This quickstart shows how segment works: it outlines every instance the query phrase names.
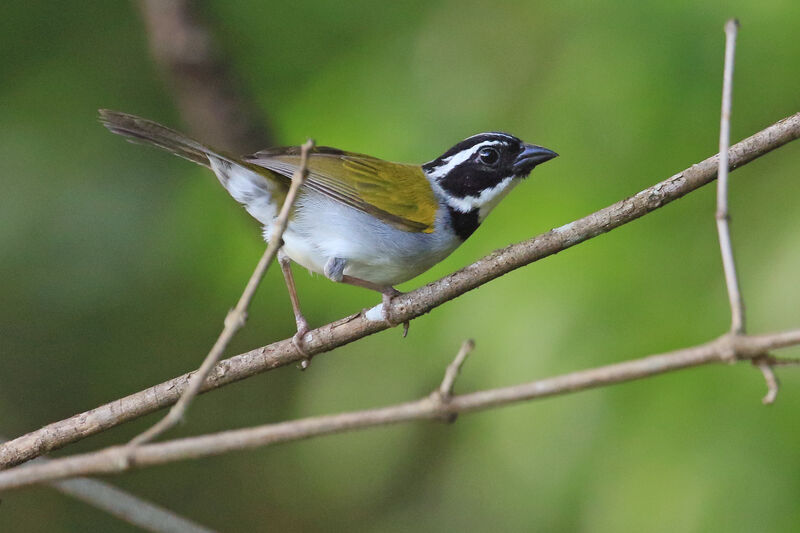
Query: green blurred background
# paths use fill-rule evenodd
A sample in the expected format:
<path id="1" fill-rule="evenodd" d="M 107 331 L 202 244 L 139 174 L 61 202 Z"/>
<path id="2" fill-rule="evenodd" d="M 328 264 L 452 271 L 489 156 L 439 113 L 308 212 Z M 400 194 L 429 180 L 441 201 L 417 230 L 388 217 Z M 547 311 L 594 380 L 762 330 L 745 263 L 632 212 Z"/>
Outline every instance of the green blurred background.
<path id="1" fill-rule="evenodd" d="M 505 130 L 562 154 L 511 194 L 472 238 L 442 264 L 399 288 L 408 290 L 452 272 L 495 249 L 559 226 L 650 185 L 716 152 L 725 19 L 735 14 L 742 22 L 736 65 L 732 135 L 736 141 L 800 109 L 800 4 L 796 0 L 623 2 L 311 1 L 277 2 L 205 1 L 204 10 L 241 81 L 263 110 L 280 144 L 298 144 L 310 136 L 321 143 L 400 161 L 426 162 L 462 138 L 482 130 Z M 264 248 L 258 227 L 206 170 L 160 152 L 123 142 L 96 124 L 96 108 L 113 107 L 181 127 L 172 95 L 149 56 L 139 13 L 129 2 L 8 2 L 0 9 L 0 433 L 13 437 L 196 368 L 214 340 Z M 778 404 L 765 409 L 759 401 L 766 389 L 758 370 L 742 365 L 709 367 L 463 417 L 454 425 L 420 423 L 325 438 L 134 472 L 110 481 L 209 526 L 227 531 L 486 531 L 791 531 L 800 523 L 800 372 L 785 369 Z M 714 224 L 714 189 L 710 186 L 623 228 L 496 280 L 415 321 L 405 341 L 396 328 L 317 358 L 307 372 L 285 367 L 201 397 L 173 437 L 394 403 L 425 395 L 436 386 L 463 338 L 474 337 L 478 345 L 455 388 L 460 392 L 511 384 L 704 342 L 727 329 L 729 317 Z M 732 174 L 733 236 L 752 333 L 800 327 L 800 146 L 795 143 Z M 0 525 L 2 531 L 131 531 L 128 525 L 46 489 L 36 488 L 3 495 Z M 229 350 L 230 355 L 289 336 L 295 327 L 279 269 L 273 268 L 256 296 L 248 324 Z M 297 272 L 299 293 L 311 325 L 320 325 L 378 303 L 375 294 Z M 63 450 L 72 453 L 124 441 L 158 419 L 155 414 Z"/>

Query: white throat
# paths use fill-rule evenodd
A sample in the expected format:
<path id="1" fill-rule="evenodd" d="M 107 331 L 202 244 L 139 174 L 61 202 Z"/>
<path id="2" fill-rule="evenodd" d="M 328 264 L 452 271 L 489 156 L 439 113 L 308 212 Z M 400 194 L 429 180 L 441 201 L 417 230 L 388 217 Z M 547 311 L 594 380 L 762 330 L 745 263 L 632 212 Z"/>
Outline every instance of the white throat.
<path id="1" fill-rule="evenodd" d="M 458 211 L 465 213 L 469 212 L 477 208 L 479 211 L 479 221 L 482 222 L 495 206 L 519 183 L 520 179 L 511 176 L 504 179 L 491 188 L 483 190 L 478 196 L 467 196 L 459 198 L 450 196 L 446 194 L 444 195 L 449 206 Z"/>

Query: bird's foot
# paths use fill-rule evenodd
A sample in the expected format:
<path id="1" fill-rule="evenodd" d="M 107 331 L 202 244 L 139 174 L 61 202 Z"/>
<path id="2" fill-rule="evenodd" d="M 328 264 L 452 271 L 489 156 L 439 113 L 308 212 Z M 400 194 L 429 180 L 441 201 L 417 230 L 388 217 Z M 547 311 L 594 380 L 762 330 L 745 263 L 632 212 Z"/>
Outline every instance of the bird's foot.
<path id="1" fill-rule="evenodd" d="M 404 294 L 390 286 L 389 288 L 382 292 L 382 312 L 384 321 L 392 328 L 400 325 L 392 319 L 390 315 L 389 308 L 394 297 Z M 409 326 L 409 321 L 403 321 L 403 337 L 407 337 Z"/>
<path id="2" fill-rule="evenodd" d="M 297 332 L 292 338 L 292 343 L 296 350 L 300 353 L 303 358 L 298 367 L 303 371 L 309 367 L 313 355 L 309 354 L 305 341 L 305 336 L 309 331 L 308 322 L 301 316 L 296 318 L 297 326 Z"/>

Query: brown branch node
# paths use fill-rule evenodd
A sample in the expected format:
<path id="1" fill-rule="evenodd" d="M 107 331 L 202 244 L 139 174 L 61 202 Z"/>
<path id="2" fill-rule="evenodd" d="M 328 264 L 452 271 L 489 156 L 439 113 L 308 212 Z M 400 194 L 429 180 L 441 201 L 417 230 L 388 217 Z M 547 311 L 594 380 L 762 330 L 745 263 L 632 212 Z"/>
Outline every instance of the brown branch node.
<path id="1" fill-rule="evenodd" d="M 742 357 L 741 348 L 741 344 L 739 341 L 741 337 L 738 333 L 728 332 L 720 337 L 717 341 L 719 349 L 720 358 L 722 362 L 729 364 L 736 364 Z"/>

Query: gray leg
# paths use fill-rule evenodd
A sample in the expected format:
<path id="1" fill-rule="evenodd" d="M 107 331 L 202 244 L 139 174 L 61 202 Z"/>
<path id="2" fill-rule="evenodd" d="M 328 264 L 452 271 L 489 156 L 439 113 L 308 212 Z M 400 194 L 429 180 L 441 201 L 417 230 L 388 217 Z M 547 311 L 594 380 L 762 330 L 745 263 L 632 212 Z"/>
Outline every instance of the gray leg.
<path id="1" fill-rule="evenodd" d="M 296 321 L 297 331 L 293 338 L 293 344 L 302 355 L 306 357 L 306 361 L 310 361 L 310 357 L 307 353 L 304 347 L 304 336 L 309 330 L 308 323 L 301 311 L 291 268 L 291 260 L 286 254 L 279 250 L 278 255 L 278 259 L 285 281 L 288 290 Z M 307 367 L 309 363 L 306 363 L 303 368 Z"/>

